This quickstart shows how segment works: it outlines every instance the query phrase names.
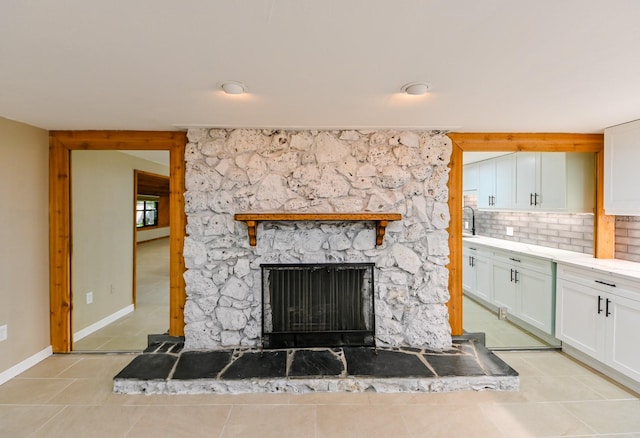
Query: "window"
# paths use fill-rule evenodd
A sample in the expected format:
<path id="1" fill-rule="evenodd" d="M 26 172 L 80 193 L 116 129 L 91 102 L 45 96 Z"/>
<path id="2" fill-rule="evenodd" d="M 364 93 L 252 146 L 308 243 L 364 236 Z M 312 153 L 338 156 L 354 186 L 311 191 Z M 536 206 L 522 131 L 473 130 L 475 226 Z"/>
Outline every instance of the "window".
<path id="1" fill-rule="evenodd" d="M 147 197 L 138 197 L 136 204 L 136 227 L 138 228 L 156 226 L 158 225 L 158 201 Z"/>

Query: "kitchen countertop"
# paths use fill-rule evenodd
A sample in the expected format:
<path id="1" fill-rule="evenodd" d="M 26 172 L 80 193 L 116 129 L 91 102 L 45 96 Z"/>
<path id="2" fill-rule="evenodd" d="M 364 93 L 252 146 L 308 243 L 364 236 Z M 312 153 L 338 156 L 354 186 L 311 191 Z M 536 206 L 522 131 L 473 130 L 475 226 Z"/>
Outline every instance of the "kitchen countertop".
<path id="1" fill-rule="evenodd" d="M 547 259 L 553 262 L 568 264 L 584 268 L 605 272 L 621 278 L 626 278 L 634 280 L 640 280 L 640 263 L 616 259 L 597 259 L 592 256 L 587 254 L 510 241 L 480 236 L 473 236 L 463 235 L 463 241 L 469 243 L 510 251 L 518 252 L 531 256 Z"/>

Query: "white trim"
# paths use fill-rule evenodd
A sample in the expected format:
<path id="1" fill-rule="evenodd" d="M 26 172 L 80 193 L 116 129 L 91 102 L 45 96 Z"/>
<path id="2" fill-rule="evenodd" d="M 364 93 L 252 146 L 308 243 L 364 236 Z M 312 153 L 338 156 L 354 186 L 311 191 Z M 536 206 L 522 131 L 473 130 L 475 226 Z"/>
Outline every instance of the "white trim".
<path id="1" fill-rule="evenodd" d="M 43 360 L 52 355 L 52 346 L 48 346 L 48 347 L 26 359 L 12 367 L 0 373 L 0 385 L 6 382 L 32 367 Z"/>
<path id="2" fill-rule="evenodd" d="M 93 333 L 103 328 L 128 314 L 134 311 L 134 306 L 135 305 L 131 304 L 102 319 L 91 325 L 74 333 L 73 337 L 73 341 L 76 342 Z"/>

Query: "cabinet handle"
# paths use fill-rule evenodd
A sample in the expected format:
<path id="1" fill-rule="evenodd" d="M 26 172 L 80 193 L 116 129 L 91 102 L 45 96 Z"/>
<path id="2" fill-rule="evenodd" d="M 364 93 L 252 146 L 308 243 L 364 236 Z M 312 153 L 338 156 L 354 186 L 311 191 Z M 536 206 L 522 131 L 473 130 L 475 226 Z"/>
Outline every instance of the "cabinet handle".
<path id="1" fill-rule="evenodd" d="M 469 250 L 471 250 L 475 251 L 477 249 L 473 247 L 469 247 Z"/>
<path id="2" fill-rule="evenodd" d="M 540 196 L 536 193 L 534 193 L 534 205 L 537 206 L 538 204 L 538 196 Z"/>
<path id="3" fill-rule="evenodd" d="M 492 197 L 490 194 L 488 197 L 488 205 L 491 206 L 492 204 Z"/>
<path id="4" fill-rule="evenodd" d="M 532 193 L 530 193 L 530 206 L 533 206 L 534 204 L 533 198 L 534 194 Z"/>
<path id="5" fill-rule="evenodd" d="M 616 287 L 616 284 L 604 282 L 599 280 L 593 280 L 597 283 L 611 287 Z"/>
<path id="6" fill-rule="evenodd" d="M 513 258 L 509 258 L 509 260 L 520 263 L 522 261 L 519 259 Z"/>
<path id="7" fill-rule="evenodd" d="M 598 301 L 597 312 L 598 314 L 602 313 L 601 302 L 602 302 L 602 298 L 599 294 L 598 297 Z"/>
<path id="8" fill-rule="evenodd" d="M 519 272 L 516 270 L 514 270 L 514 274 L 515 274 L 514 278 L 514 282 L 517 283 L 519 282 L 518 276 Z"/>
<path id="9" fill-rule="evenodd" d="M 514 278 L 514 270 L 512 269 L 510 269 L 510 282 L 513 282 Z"/>
<path id="10" fill-rule="evenodd" d="M 605 302 L 605 317 L 607 317 L 612 314 L 611 313 L 609 310 L 609 305 L 611 301 L 607 298 Z"/>

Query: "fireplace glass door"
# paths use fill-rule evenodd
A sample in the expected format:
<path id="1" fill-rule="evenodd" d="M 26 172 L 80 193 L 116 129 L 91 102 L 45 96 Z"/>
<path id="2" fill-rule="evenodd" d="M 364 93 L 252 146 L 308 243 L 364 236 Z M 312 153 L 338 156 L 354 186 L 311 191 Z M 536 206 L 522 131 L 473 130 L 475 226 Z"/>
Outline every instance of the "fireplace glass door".
<path id="1" fill-rule="evenodd" d="M 373 264 L 365 263 L 356 264 L 326 264 L 262 265 L 263 311 L 262 343 L 265 348 L 332 346 L 352 345 L 367 346 L 374 346 L 374 317 L 373 294 L 374 287 Z"/>

